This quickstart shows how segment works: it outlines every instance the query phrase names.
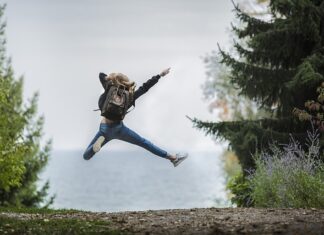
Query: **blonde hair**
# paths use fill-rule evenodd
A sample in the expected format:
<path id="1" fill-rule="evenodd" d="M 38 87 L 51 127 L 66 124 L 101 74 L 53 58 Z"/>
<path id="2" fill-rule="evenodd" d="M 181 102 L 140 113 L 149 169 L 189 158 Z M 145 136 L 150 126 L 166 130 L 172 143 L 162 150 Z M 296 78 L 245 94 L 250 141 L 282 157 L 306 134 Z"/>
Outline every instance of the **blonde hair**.
<path id="1" fill-rule="evenodd" d="M 110 73 L 107 77 L 107 79 L 112 81 L 113 83 L 124 86 L 130 90 L 134 90 L 136 85 L 134 81 L 130 81 L 130 80 L 125 74 L 119 73 Z"/>

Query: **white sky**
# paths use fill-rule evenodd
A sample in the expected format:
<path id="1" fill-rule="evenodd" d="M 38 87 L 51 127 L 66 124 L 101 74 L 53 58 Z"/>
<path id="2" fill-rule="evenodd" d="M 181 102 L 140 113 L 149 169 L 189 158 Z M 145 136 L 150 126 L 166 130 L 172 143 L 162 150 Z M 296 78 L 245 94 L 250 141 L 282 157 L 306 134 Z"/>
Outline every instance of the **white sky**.
<path id="1" fill-rule="evenodd" d="M 147 93 L 137 100 L 135 109 L 125 118 L 124 123 L 141 135 L 166 150 L 183 151 L 192 151 L 197 150 L 212 151 L 219 146 L 199 130 L 192 128 L 192 123 L 184 117 L 187 115 L 205 120 L 216 120 L 207 110 L 208 103 L 204 101 L 201 86 L 206 78 L 202 57 L 216 49 L 218 43 L 225 48 L 229 43 L 228 29 L 233 16 L 231 0 L 140 0 L 136 1 L 126 0 L 113 1 L 107 0 L 58 0 L 54 1 L 44 0 L 9 0 L 5 14 L 7 22 L 7 52 L 12 58 L 12 62 L 16 76 L 23 75 L 25 80 L 25 97 L 31 97 L 34 91 L 39 91 L 40 97 L 38 104 L 40 114 L 45 115 L 45 139 L 53 138 L 53 149 L 84 149 L 99 129 L 100 113 L 91 111 L 97 107 L 97 100 L 102 91 L 98 76 L 99 72 L 122 72 L 137 83 L 138 88 L 144 82 L 165 68 L 171 67 L 171 73 L 162 79 Z M 137 147 L 121 142 L 113 141 L 107 145 L 112 149 L 122 149 L 133 150 Z"/>

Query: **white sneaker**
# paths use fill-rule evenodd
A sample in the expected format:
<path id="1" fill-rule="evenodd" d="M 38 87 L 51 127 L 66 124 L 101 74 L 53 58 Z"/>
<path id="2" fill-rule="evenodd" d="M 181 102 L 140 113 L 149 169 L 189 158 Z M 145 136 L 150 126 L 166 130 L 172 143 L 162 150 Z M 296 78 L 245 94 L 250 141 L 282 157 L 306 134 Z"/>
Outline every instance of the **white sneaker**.
<path id="1" fill-rule="evenodd" d="M 176 167 L 188 157 L 188 154 L 186 153 L 182 154 L 178 153 L 176 155 L 176 159 L 171 161 L 173 163 L 174 167 Z"/>
<path id="2" fill-rule="evenodd" d="M 105 139 L 104 136 L 100 136 L 93 145 L 93 150 L 95 153 L 99 151 L 100 150 L 103 143 Z"/>

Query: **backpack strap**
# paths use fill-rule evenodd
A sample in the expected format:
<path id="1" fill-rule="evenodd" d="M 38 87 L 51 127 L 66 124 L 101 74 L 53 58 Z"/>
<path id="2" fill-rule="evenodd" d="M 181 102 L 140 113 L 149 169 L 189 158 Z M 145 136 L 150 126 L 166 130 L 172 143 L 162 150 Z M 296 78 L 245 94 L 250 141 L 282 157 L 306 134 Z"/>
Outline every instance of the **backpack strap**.
<path id="1" fill-rule="evenodd" d="M 112 84 L 113 86 L 113 81 L 112 80 L 108 80 L 106 84 L 105 91 L 107 91 Z"/>
<path id="2" fill-rule="evenodd" d="M 133 108 L 125 113 L 125 115 L 134 110 L 135 106 L 136 105 L 132 105 L 133 107 Z"/>
<path id="3" fill-rule="evenodd" d="M 133 107 L 133 108 L 125 113 L 125 115 L 132 111 L 132 109 L 133 111 L 135 107 L 134 92 L 130 92 L 129 95 L 129 101 L 131 105 L 130 104 L 129 109 L 132 105 Z"/>

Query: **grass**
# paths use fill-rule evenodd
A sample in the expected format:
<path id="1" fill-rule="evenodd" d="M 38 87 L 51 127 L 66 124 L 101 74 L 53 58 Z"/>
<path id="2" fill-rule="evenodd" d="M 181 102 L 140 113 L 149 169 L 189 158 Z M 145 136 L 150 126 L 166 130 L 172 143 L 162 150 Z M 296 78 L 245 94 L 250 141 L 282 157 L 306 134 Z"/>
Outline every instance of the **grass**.
<path id="1" fill-rule="evenodd" d="M 107 234 L 111 235 L 124 234 L 119 231 L 113 230 L 110 227 L 110 223 L 107 221 L 89 217 L 89 212 L 74 210 L 57 210 L 49 209 L 27 208 L 8 208 L 0 207 L 0 230 L 0 234 L 31 234 L 35 235 L 58 234 Z M 41 218 L 19 217 L 19 213 L 36 214 L 45 215 Z M 12 218 L 1 214 L 2 212 L 9 213 L 18 213 L 17 218 Z M 76 213 L 83 213 L 88 216 L 86 217 L 79 216 L 78 218 L 69 217 L 68 215 L 72 215 Z M 51 217 L 54 213 L 56 217 Z"/>
<path id="2" fill-rule="evenodd" d="M 58 209 L 40 208 L 33 208 L 19 207 L 21 208 L 15 207 L 1 207 L 0 205 L 0 213 L 3 212 L 23 213 L 34 214 L 68 214 L 80 212 L 86 213 L 87 211 L 78 210 L 70 209 Z M 89 213 L 91 213 L 90 211 Z"/>

